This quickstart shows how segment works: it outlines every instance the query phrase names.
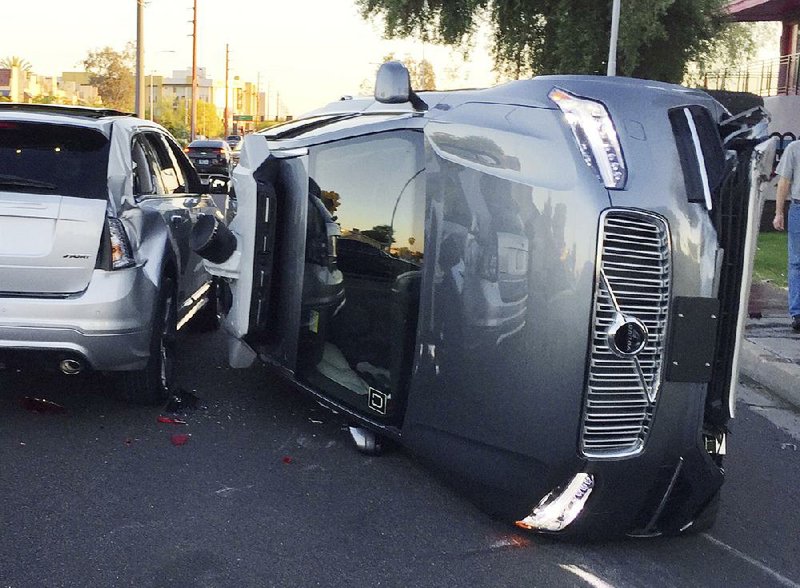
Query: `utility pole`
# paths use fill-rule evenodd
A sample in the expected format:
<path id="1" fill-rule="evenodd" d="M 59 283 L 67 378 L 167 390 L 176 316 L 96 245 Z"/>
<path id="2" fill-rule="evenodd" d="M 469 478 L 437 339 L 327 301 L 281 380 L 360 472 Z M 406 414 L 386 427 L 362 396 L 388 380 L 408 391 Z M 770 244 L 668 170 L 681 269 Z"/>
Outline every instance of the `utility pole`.
<path id="1" fill-rule="evenodd" d="M 136 0 L 137 6 L 137 38 L 136 61 L 135 107 L 135 112 L 138 117 L 144 117 L 145 113 L 145 96 L 144 91 L 145 87 L 144 74 L 144 4 L 145 0 Z"/>
<path id="2" fill-rule="evenodd" d="M 192 39 L 192 81 L 191 104 L 191 110 L 190 138 L 193 142 L 196 138 L 197 124 L 197 102 L 198 96 L 197 61 L 197 0 L 193 0 Z"/>
<path id="3" fill-rule="evenodd" d="M 224 135 L 227 137 L 229 133 L 229 44 L 226 44 L 225 69 L 225 96 L 224 119 Z"/>
<path id="4" fill-rule="evenodd" d="M 612 15 L 612 22 L 607 74 L 609 76 L 616 76 L 617 48 L 619 28 L 620 12 L 620 6 L 621 0 L 613 0 Z"/>

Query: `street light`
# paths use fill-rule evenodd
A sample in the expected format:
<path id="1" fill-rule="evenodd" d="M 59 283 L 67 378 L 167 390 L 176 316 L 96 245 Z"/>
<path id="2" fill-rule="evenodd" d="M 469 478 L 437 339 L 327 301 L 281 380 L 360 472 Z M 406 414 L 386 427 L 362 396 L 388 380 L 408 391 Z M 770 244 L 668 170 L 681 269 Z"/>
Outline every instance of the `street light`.
<path id="1" fill-rule="evenodd" d="M 144 14 L 145 0 L 136 0 L 137 8 L 136 67 L 135 92 L 135 112 L 137 116 L 144 117 L 144 106 L 145 102 L 144 97 Z"/>
<path id="2" fill-rule="evenodd" d="M 616 76 L 616 68 L 617 48 L 619 28 L 620 10 L 620 4 L 621 0 L 614 0 L 612 10 L 612 22 L 607 74 L 609 76 Z"/>

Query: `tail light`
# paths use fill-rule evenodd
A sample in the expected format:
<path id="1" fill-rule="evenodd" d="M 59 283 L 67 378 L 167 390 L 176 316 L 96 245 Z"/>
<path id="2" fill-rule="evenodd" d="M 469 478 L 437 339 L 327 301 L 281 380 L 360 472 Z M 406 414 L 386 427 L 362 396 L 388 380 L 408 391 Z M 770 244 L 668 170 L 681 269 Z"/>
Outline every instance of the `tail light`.
<path id="1" fill-rule="evenodd" d="M 626 164 L 615 126 L 606 107 L 601 102 L 575 96 L 555 87 L 549 94 L 549 98 L 555 103 L 562 112 L 573 133 L 584 160 L 608 189 L 624 189 L 627 178 Z"/>
<path id="2" fill-rule="evenodd" d="M 132 253 L 132 248 L 126 232 L 122 223 L 119 219 L 111 218 L 107 218 L 111 248 L 110 262 L 113 270 L 128 268 L 135 265 L 135 260 Z"/>

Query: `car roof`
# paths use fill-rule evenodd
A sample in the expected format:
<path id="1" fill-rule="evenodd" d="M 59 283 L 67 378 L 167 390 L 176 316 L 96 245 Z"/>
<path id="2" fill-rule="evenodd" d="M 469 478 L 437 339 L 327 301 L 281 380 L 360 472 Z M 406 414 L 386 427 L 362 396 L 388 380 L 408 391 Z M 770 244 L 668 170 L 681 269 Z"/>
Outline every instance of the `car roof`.
<path id="1" fill-rule="evenodd" d="M 408 102 L 399 104 L 378 103 L 373 97 L 344 98 L 307 113 L 292 121 L 258 132 L 269 141 L 278 141 L 292 144 L 334 131 L 343 125 L 351 128 L 386 125 L 392 120 L 410 117 L 432 120 L 446 115 L 448 111 L 469 103 L 477 103 L 553 109 L 558 108 L 549 98 L 550 91 L 556 88 L 601 101 L 613 112 L 622 108 L 627 115 L 643 113 L 643 105 L 650 104 L 658 97 L 658 102 L 663 107 L 685 104 L 700 104 L 707 107 L 717 119 L 720 114 L 717 101 L 703 91 L 667 83 L 631 78 L 590 75 L 553 75 L 524 80 L 517 80 L 486 89 L 470 89 L 443 91 L 422 91 L 417 95 L 428 107 L 419 111 Z"/>
<path id="2" fill-rule="evenodd" d="M 151 121 L 139 118 L 129 113 L 108 109 L 72 106 L 12 103 L 0 103 L 0 120 L 10 120 L 48 124 L 63 124 L 93 128 L 101 131 L 108 135 L 112 126 L 122 127 L 132 131 L 140 128 L 144 129 L 163 130 L 161 126 Z"/>
<path id="3" fill-rule="evenodd" d="M 133 117 L 134 114 L 112 109 L 91 107 L 53 104 L 6 103 L 0 102 L 0 112 L 12 111 L 15 112 L 25 112 L 77 117 L 93 119 L 98 119 L 110 117 L 127 116 Z"/>

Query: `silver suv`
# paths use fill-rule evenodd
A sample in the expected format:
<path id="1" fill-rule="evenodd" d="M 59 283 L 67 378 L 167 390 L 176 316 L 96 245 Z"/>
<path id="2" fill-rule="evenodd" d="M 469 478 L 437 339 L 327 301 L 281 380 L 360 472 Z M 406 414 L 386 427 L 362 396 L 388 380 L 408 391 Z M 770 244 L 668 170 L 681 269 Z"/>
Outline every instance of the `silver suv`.
<path id="1" fill-rule="evenodd" d="M 0 104 L 0 365 L 29 364 L 73 374 L 88 370 L 120 372 L 124 394 L 134 402 L 157 403 L 166 396 L 170 383 L 176 330 L 190 318 L 198 314 L 213 325 L 216 315 L 210 278 L 188 246 L 191 228 L 202 215 L 222 216 L 211 198 L 204 194 L 198 175 L 172 136 L 163 128 L 151 122 L 110 110 L 34 105 Z"/>

